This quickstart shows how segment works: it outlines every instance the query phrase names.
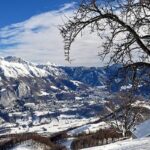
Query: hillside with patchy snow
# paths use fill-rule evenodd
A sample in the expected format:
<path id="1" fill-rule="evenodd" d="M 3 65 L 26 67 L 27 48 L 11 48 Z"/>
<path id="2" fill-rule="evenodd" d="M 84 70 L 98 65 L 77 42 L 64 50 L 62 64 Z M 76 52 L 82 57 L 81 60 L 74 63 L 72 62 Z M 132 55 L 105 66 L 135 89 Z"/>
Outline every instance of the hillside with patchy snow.
<path id="1" fill-rule="evenodd" d="M 150 138 L 142 138 L 140 139 L 133 139 L 132 141 L 132 139 L 121 141 L 114 143 L 102 146 L 88 148 L 83 150 L 149 150 L 150 148 Z"/>

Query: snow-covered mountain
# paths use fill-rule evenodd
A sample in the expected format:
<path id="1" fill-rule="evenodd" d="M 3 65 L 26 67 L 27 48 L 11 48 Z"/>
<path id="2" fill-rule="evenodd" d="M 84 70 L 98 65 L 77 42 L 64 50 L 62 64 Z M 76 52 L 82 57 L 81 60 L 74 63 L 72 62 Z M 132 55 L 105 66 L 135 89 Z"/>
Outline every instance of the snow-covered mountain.
<path id="1" fill-rule="evenodd" d="M 84 124 L 94 119 L 97 119 L 97 116 L 102 116 L 106 113 L 112 111 L 106 105 L 108 98 L 112 96 L 112 91 L 118 91 L 122 88 L 123 89 L 127 89 L 121 83 L 122 78 L 118 77 L 113 81 L 110 90 L 107 86 L 111 79 L 112 75 L 116 73 L 116 72 L 120 65 L 115 65 L 108 67 L 110 68 L 104 67 L 99 68 L 93 67 L 66 67 L 58 66 L 49 63 L 45 65 L 34 64 L 29 62 L 27 62 L 20 58 L 10 56 L 5 58 L 0 58 L 0 133 L 10 133 L 30 131 L 33 132 L 54 132 L 66 129 L 67 128 L 76 126 Z M 149 106 L 149 101 L 145 104 Z M 149 113 L 150 109 L 146 111 Z M 130 87 L 129 85 L 126 87 Z"/>
<path id="2" fill-rule="evenodd" d="M 33 99 L 55 99 L 59 100 L 70 99 L 74 100 L 75 99 L 81 99 L 84 97 L 91 97 L 93 91 L 88 90 L 93 89 L 99 86 L 106 88 L 107 83 L 109 79 L 109 73 L 104 66 L 104 68 L 98 68 L 90 67 L 92 68 L 80 67 L 60 67 L 52 64 L 42 65 L 38 65 L 31 63 L 25 61 L 20 58 L 9 56 L 10 57 L 1 58 L 0 61 L 0 104 L 3 106 L 7 106 L 15 104 L 17 100 L 22 100 L 26 99 L 26 101 L 33 102 Z"/>
<path id="3" fill-rule="evenodd" d="M 42 65 L 38 65 L 31 63 L 25 61 L 19 58 L 10 56 L 8 57 L 0 59 L 0 133 L 22 131 L 28 130 L 30 125 L 30 131 L 41 130 L 49 130 L 49 126 L 44 126 L 37 129 L 33 126 L 52 123 L 51 126 L 54 124 L 58 124 L 60 119 L 62 121 L 61 126 L 66 127 L 66 120 L 71 119 L 72 124 L 82 122 L 80 119 L 86 117 L 91 117 L 98 113 L 99 109 L 103 109 L 104 102 L 102 100 L 99 104 L 99 94 L 103 99 L 108 93 L 104 88 L 99 91 L 99 88 L 93 88 L 87 84 L 69 77 L 66 71 L 62 67 L 56 66 L 52 64 Z M 85 119 L 84 123 L 89 121 Z M 59 131 L 61 129 L 58 127 Z"/>
<path id="4" fill-rule="evenodd" d="M 115 92 L 129 90 L 132 88 L 132 80 L 133 74 L 131 74 L 131 70 L 128 70 L 122 69 L 122 65 L 118 64 L 115 64 L 108 67 L 59 67 L 64 70 L 68 77 L 68 78 L 73 80 L 77 80 L 92 87 L 103 86 L 107 87 L 107 90 L 111 92 Z M 150 88 L 149 84 L 150 82 L 149 77 L 148 77 L 150 70 L 150 69 L 146 68 L 144 68 L 138 71 L 137 74 L 137 75 L 139 79 L 136 80 L 140 83 L 138 83 L 138 90 L 137 88 L 136 94 L 141 95 L 148 98 L 149 100 L 150 96 L 149 94 Z"/>
<path id="5" fill-rule="evenodd" d="M 46 77 L 50 75 L 55 75 L 59 76 L 61 73 L 58 68 L 57 70 L 54 65 L 53 67 L 51 64 L 50 64 L 44 67 L 43 65 L 43 67 L 39 65 L 39 66 L 36 65 L 25 61 L 20 58 L 9 56 L 10 57 L 1 58 L 0 61 L 1 74 L 2 74 L 6 77 L 11 78 L 28 77 Z"/>
<path id="6" fill-rule="evenodd" d="M 69 91 L 73 91 L 78 90 L 81 88 L 85 89 L 88 87 L 82 83 L 81 82 L 68 79 L 63 70 L 54 66 L 50 65 L 45 65 L 47 66 L 41 65 L 35 65 L 31 63 L 25 61 L 19 58 L 13 57 L 7 57 L 5 58 L 1 58 L 0 61 L 0 77 L 1 81 L 0 86 L 0 104 L 5 105 L 3 106 L 8 105 L 15 100 L 25 98 L 27 99 L 31 97 L 45 96 L 49 96 L 50 94 L 58 92 L 61 93 L 66 93 Z"/>

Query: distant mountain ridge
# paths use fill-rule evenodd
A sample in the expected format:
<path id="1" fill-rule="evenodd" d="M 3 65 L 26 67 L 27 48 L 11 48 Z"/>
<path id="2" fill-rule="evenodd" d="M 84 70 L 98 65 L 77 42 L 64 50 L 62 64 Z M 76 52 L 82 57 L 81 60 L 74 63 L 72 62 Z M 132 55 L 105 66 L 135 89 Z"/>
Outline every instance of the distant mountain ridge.
<path id="1" fill-rule="evenodd" d="M 102 86 L 106 85 L 108 81 L 109 81 L 112 76 L 116 74 L 118 70 L 121 66 L 116 64 L 117 65 L 112 65 L 109 67 L 59 67 L 62 68 L 64 70 L 68 77 L 74 80 L 77 80 L 89 85 L 90 86 Z"/>
<path id="2" fill-rule="evenodd" d="M 126 83 L 126 85 L 123 85 L 123 76 L 116 76 L 112 81 L 112 78 L 117 72 L 121 65 L 116 64 L 109 67 L 73 67 L 57 66 L 52 64 L 42 65 L 37 65 L 28 62 L 20 58 L 12 56 L 8 56 L 0 59 L 0 76 L 1 80 L 0 87 L 0 103 L 3 104 L 3 99 L 6 104 L 5 98 L 9 102 L 12 98 L 14 102 L 15 99 L 19 99 L 39 96 L 42 92 L 50 93 L 44 96 L 48 97 L 53 98 L 55 94 L 57 99 L 59 94 L 64 96 L 64 93 L 71 93 L 74 91 L 83 91 L 89 88 L 92 88 L 100 86 L 105 86 L 109 92 L 116 92 L 130 87 L 130 83 Z M 145 94 L 148 95 L 149 93 L 150 87 L 146 87 L 141 85 L 139 89 Z M 86 94 L 88 95 L 88 91 Z"/>

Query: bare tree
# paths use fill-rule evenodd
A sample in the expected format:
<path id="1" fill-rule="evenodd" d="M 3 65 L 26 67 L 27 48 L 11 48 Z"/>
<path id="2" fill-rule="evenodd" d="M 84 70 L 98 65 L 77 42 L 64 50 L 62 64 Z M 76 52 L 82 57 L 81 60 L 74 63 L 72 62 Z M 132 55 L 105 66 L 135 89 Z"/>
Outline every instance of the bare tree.
<path id="1" fill-rule="evenodd" d="M 102 39 L 103 43 L 101 47 L 101 51 L 98 55 L 104 60 L 108 55 L 109 59 L 108 64 L 115 63 L 119 63 L 124 64 L 126 69 L 134 72 L 132 76 L 134 78 L 136 78 L 137 70 L 143 68 L 143 67 L 150 68 L 150 9 L 150 0 L 106 0 L 103 2 L 100 0 L 82 0 L 80 4 L 73 17 L 69 19 L 64 25 L 60 27 L 61 35 L 63 36 L 65 45 L 64 47 L 66 60 L 70 61 L 70 57 L 69 57 L 71 45 L 75 40 L 78 35 L 86 28 L 89 28 L 91 32 L 96 32 L 98 36 Z M 149 70 L 147 76 L 150 77 L 150 72 Z M 110 33 L 105 34 L 106 31 Z"/>
<path id="2" fill-rule="evenodd" d="M 118 94 L 115 97 L 109 101 L 109 107 L 111 108 L 112 112 L 112 118 L 113 122 L 111 122 L 111 125 L 118 129 L 118 131 L 120 131 L 124 137 L 128 135 L 129 132 L 130 134 L 131 129 L 133 129 L 136 124 L 141 118 L 141 116 L 142 108 L 137 105 L 136 100 L 139 98 L 134 96 L 129 92 L 123 92 Z"/>
<path id="3" fill-rule="evenodd" d="M 82 0 L 78 8 L 75 12 L 72 18 L 68 19 L 68 20 L 64 25 L 60 27 L 61 35 L 63 36 L 65 45 L 64 47 L 66 60 L 70 61 L 70 49 L 72 44 L 76 38 L 85 28 L 89 28 L 91 32 L 96 32 L 98 36 L 102 39 L 103 43 L 101 47 L 101 51 L 98 55 L 104 60 L 107 56 L 109 59 L 108 64 L 116 63 L 120 63 L 124 65 L 125 70 L 130 73 L 131 71 L 132 73 L 131 77 L 136 87 L 142 77 L 144 82 L 147 83 L 150 79 L 150 0 L 106 0 L 103 2 L 100 0 Z M 114 107 L 114 115 L 118 128 L 122 131 L 124 135 L 134 126 L 139 114 L 139 111 L 135 111 L 135 109 L 133 109 L 133 105 L 135 98 L 129 94 L 130 95 L 121 95 L 117 99 L 121 102 L 119 107 L 116 111 L 116 107 Z M 122 126 L 119 126 L 118 121 L 119 118 L 121 123 L 122 121 Z M 140 69 L 143 72 L 139 72 Z M 119 116 L 117 115 L 119 110 Z"/>

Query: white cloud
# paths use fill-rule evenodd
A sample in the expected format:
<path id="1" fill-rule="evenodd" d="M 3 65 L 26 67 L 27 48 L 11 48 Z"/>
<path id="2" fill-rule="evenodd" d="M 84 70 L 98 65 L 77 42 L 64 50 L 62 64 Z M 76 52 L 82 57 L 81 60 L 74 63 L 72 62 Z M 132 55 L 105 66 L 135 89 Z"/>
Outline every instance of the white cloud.
<path id="1" fill-rule="evenodd" d="M 67 10 L 71 8 L 75 8 L 74 7 L 76 4 L 76 2 L 71 2 L 73 3 L 67 3 L 62 6 L 62 9 L 61 7 L 59 11 L 63 11 Z"/>
<path id="2" fill-rule="evenodd" d="M 20 57 L 29 61 L 40 63 L 45 63 L 49 61 L 56 64 L 61 65 L 70 65 L 69 63 L 65 61 L 64 54 L 63 46 L 64 46 L 63 40 L 60 34 L 58 29 L 58 25 L 62 24 L 63 22 L 64 15 L 69 16 L 73 14 L 73 9 L 69 9 L 74 7 L 75 3 L 66 4 L 59 10 L 55 11 L 51 11 L 34 16 L 27 20 L 23 22 L 15 24 L 10 25 L 0 29 L 0 55 L 3 56 L 11 55 L 15 56 Z M 72 47 L 71 52 L 71 58 L 74 60 L 71 65 L 76 66 L 78 65 L 89 66 L 100 66 L 101 62 L 97 56 L 98 52 L 98 47 L 100 43 L 100 39 L 94 34 L 87 33 L 86 30 L 82 37 L 78 37 Z"/>

